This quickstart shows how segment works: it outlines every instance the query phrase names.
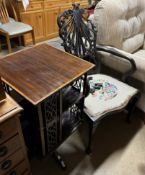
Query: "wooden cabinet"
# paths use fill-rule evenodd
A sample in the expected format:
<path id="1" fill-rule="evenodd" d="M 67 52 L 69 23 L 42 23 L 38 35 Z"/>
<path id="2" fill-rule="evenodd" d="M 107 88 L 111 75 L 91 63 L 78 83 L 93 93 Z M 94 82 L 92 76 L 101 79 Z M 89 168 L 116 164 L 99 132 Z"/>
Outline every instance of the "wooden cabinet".
<path id="1" fill-rule="evenodd" d="M 5 174 L 8 175 L 22 175 L 26 173 L 26 174 L 29 173 L 29 175 L 30 175 L 30 173 L 27 168 L 27 163 L 25 160 L 23 161 L 15 167 L 11 169 L 8 173 Z"/>
<path id="2" fill-rule="evenodd" d="M 60 13 L 64 12 L 66 10 L 72 9 L 72 3 L 69 3 L 65 5 L 60 7 Z"/>
<path id="3" fill-rule="evenodd" d="M 29 13 L 29 11 L 26 13 L 22 13 L 21 16 L 21 21 L 23 21 L 25 23 L 32 25 L 34 29 L 35 37 L 35 38 L 37 42 L 42 41 L 45 37 L 44 21 L 44 16 L 42 11 L 30 11 Z M 32 37 L 31 34 L 26 34 L 24 37 L 24 43 L 30 43 L 32 41 Z"/>
<path id="4" fill-rule="evenodd" d="M 12 100 L 12 98 L 7 95 L 6 99 L 0 106 L 0 175 L 22 175 L 25 173 L 30 175 L 31 174 L 30 167 L 27 157 L 27 155 L 24 142 L 20 124 L 19 119 L 19 113 L 22 109 L 16 102 Z"/>
<path id="5" fill-rule="evenodd" d="M 13 1 L 15 7 L 20 21 L 29 24 L 34 27 L 35 35 L 36 42 L 37 42 L 49 39 L 58 36 L 57 17 L 59 14 L 65 10 L 67 10 L 72 7 L 72 3 L 77 2 L 81 4 L 83 8 L 88 6 L 88 1 L 86 0 L 76 0 L 78 1 L 72 0 L 30 0 L 30 3 L 28 7 L 25 11 L 20 0 L 16 0 L 18 1 Z M 27 44 L 31 42 L 32 40 L 31 36 L 28 33 L 24 38 L 24 44 Z"/>
<path id="6" fill-rule="evenodd" d="M 57 7 L 53 7 L 53 8 L 48 9 L 50 10 L 46 10 L 44 14 L 45 14 L 45 21 L 46 25 L 45 30 L 46 30 L 45 32 L 46 38 L 52 38 L 57 36 L 58 34 L 57 18 L 57 17 L 59 13 L 59 8 Z"/>

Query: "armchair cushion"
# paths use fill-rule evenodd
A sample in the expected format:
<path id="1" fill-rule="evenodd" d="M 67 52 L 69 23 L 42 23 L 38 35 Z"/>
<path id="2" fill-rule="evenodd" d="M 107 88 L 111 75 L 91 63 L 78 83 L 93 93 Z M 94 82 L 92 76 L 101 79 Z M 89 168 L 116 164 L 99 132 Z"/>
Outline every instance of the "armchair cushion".
<path id="1" fill-rule="evenodd" d="M 143 0 L 133 0 L 135 1 L 129 0 L 101 0 L 96 6 L 94 13 L 94 18 L 93 18 L 95 25 L 96 23 L 98 33 L 97 34 L 97 42 L 98 44 L 109 45 L 123 50 L 132 53 L 134 52 L 143 45 L 144 41 L 145 21 L 145 1 Z"/>
<path id="2" fill-rule="evenodd" d="M 12 20 L 8 23 L 2 24 L 0 25 L 0 29 L 6 32 L 11 36 L 16 35 L 27 32 L 28 31 L 32 30 L 32 27 L 30 25 L 22 23 L 23 22 L 12 21 Z"/>
<path id="3" fill-rule="evenodd" d="M 96 75 L 91 75 L 87 77 L 92 79 L 89 82 L 90 86 L 90 90 L 91 89 L 89 94 L 85 99 L 85 106 L 84 110 L 94 121 L 101 116 L 109 112 L 110 112 L 121 109 L 127 105 L 130 100 L 138 91 L 138 90 L 116 79 L 106 75 L 100 74 L 94 74 Z"/>

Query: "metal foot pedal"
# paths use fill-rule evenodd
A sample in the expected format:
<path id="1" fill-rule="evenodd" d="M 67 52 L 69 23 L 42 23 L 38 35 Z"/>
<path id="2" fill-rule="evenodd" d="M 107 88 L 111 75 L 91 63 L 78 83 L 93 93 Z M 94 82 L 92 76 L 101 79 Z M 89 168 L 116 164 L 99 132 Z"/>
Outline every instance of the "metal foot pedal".
<path id="1" fill-rule="evenodd" d="M 65 170 L 67 167 L 65 163 L 62 158 L 56 150 L 53 154 L 56 159 L 60 165 L 63 170 Z"/>

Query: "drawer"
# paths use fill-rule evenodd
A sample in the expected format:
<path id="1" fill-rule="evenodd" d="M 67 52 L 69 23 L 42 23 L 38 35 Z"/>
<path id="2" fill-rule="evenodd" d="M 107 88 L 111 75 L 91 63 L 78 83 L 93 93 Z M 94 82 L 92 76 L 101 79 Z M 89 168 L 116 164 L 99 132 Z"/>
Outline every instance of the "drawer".
<path id="1" fill-rule="evenodd" d="M 35 10 L 39 10 L 43 9 L 43 2 L 33 2 L 35 3 L 30 3 L 26 10 L 28 11 L 33 10 L 31 11 Z"/>
<path id="2" fill-rule="evenodd" d="M 7 140 L 11 137 L 14 136 L 17 132 L 17 126 L 15 118 L 12 118 L 6 121 L 1 124 L 0 125 L 0 144 Z"/>
<path id="3" fill-rule="evenodd" d="M 88 4 L 88 1 L 86 0 L 78 0 L 81 2 Z"/>
<path id="4" fill-rule="evenodd" d="M 62 13 L 67 10 L 72 9 L 72 4 L 68 3 L 68 4 L 61 7 L 60 8 L 60 13 Z"/>
<path id="5" fill-rule="evenodd" d="M 75 1 L 71 0 L 63 0 L 60 2 L 65 4 L 63 5 L 66 5 L 66 3 L 71 3 L 71 4 Z"/>
<path id="6" fill-rule="evenodd" d="M 60 1 L 56 0 L 52 0 L 54 1 L 45 1 L 44 4 L 44 9 L 49 9 L 51 7 L 58 7 L 58 4 L 60 4 Z"/>
<path id="7" fill-rule="evenodd" d="M 86 7 L 84 8 L 88 7 L 88 3 L 86 2 L 80 2 L 80 6 L 82 7 Z"/>
<path id="8" fill-rule="evenodd" d="M 80 4 L 80 0 L 74 0 L 74 3 L 78 4 L 76 3 Z"/>
<path id="9" fill-rule="evenodd" d="M 24 172 L 28 172 L 28 169 L 26 161 L 24 161 L 22 162 L 14 168 L 7 173 L 5 174 L 8 175 L 21 175 L 26 173 Z"/>
<path id="10" fill-rule="evenodd" d="M 30 3 L 26 9 L 26 13 L 28 11 L 43 10 L 43 2 L 30 2 Z M 19 3 L 19 6 L 20 12 L 25 12 L 24 8 L 22 4 L 23 3 Z"/>
<path id="11" fill-rule="evenodd" d="M 15 153 L 4 160 L 0 163 L 0 175 L 3 175 L 9 172 L 9 171 L 23 160 L 24 160 L 24 155 L 22 150 L 21 149 L 19 150 Z"/>
<path id="12" fill-rule="evenodd" d="M 16 135 L 16 136 L 12 138 L 6 142 L 2 144 L 0 144 L 0 163 L 2 161 L 7 157 L 12 154 L 18 149 L 20 148 L 20 144 L 19 135 Z"/>

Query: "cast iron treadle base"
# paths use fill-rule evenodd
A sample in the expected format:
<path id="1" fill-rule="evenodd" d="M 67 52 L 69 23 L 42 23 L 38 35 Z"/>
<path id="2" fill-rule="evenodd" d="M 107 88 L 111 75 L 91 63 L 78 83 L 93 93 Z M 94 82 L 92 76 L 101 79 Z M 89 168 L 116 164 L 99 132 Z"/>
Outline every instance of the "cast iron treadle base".
<path id="1" fill-rule="evenodd" d="M 56 150 L 53 154 L 53 155 L 63 170 L 65 170 L 67 167 L 65 163 L 62 158 Z"/>

